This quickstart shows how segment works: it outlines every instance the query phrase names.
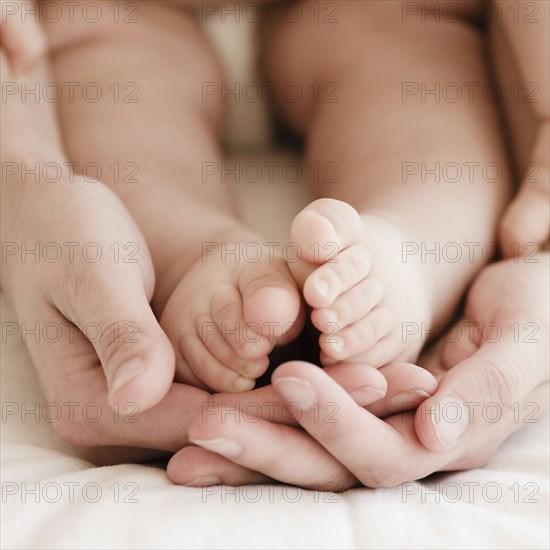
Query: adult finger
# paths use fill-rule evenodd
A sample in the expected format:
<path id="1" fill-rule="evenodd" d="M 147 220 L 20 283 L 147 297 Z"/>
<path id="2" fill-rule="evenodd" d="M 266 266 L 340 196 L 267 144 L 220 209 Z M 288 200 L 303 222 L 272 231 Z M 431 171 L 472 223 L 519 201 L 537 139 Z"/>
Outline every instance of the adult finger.
<path id="1" fill-rule="evenodd" d="M 271 384 L 248 392 L 228 393 L 216 393 L 212 395 L 210 401 L 203 406 L 202 416 L 204 421 L 220 413 L 225 416 L 238 416 L 251 421 L 260 418 L 276 423 L 292 425 L 297 425 L 295 414 L 296 408 L 289 404 L 283 403 Z M 357 363 L 342 363 L 324 369 L 326 373 L 347 391 L 360 406 L 365 406 L 381 399 L 385 395 L 387 384 L 386 380 L 378 369 Z"/>
<path id="2" fill-rule="evenodd" d="M 290 362 L 279 367 L 273 376 L 273 383 L 277 391 L 285 401 L 295 403 L 300 406 L 299 424 L 333 456 L 367 486 L 391 486 L 404 480 L 417 478 L 437 470 L 442 460 L 420 445 L 414 431 L 413 416 L 407 413 L 401 414 L 384 421 L 356 405 L 347 393 L 322 372 L 307 364 Z"/>
<path id="3" fill-rule="evenodd" d="M 194 487 L 204 487 L 221 484 L 235 486 L 249 484 L 257 484 L 270 482 L 270 478 L 260 473 L 234 463 L 229 459 L 196 446 L 187 446 L 177 452 L 168 462 L 167 473 L 169 479 L 176 484 Z"/>
<path id="4" fill-rule="evenodd" d="M 437 390 L 437 381 L 433 374 L 423 368 L 413 364 L 400 362 L 388 365 L 377 370 L 387 381 L 388 388 L 385 396 L 366 407 L 368 411 L 381 419 L 397 413 L 415 409 L 424 401 Z"/>
<path id="5" fill-rule="evenodd" d="M 67 305 L 64 301 L 58 301 L 59 307 L 66 316 L 92 343 L 106 377 L 110 403 L 137 403 L 142 411 L 155 405 L 163 398 L 172 382 L 175 366 L 175 361 L 173 349 L 168 339 L 160 327 L 151 309 L 142 282 L 129 276 L 124 279 L 117 277 L 115 272 L 110 273 L 106 271 L 100 274 L 96 270 L 84 274 L 89 286 Z M 87 298 L 81 295 L 89 289 L 90 294 Z"/>
<path id="6" fill-rule="evenodd" d="M 540 368 L 540 356 L 526 344 L 521 354 L 517 352 L 517 344 L 502 342 L 491 344 L 486 344 L 471 356 L 455 366 L 441 379 L 438 391 L 421 405 L 417 411 L 415 420 L 418 437 L 427 448 L 439 452 L 447 450 L 463 443 L 465 438 L 471 437 L 486 429 L 502 418 L 504 413 L 518 406 L 537 386 L 545 381 Z"/>
<path id="7" fill-rule="evenodd" d="M 262 473 L 273 479 L 310 488 L 340 491 L 358 484 L 358 479 L 370 486 L 387 486 L 424 476 L 438 469 L 443 460 L 441 455 L 429 452 L 417 440 L 411 415 L 398 415 L 389 419 L 394 425 L 384 422 L 357 405 L 350 395 L 323 371 L 314 365 L 300 362 L 289 362 L 278 368 L 273 378 L 276 391 L 286 403 L 295 407 L 297 420 L 309 433 L 287 426 L 271 423 L 261 419 L 251 422 L 236 416 L 225 417 L 219 412 L 205 422 L 197 417 L 191 424 L 188 435 L 194 444 L 221 455 L 242 466 Z"/>
<path id="8" fill-rule="evenodd" d="M 192 443 L 206 450 L 219 455 L 247 469 L 260 472 L 269 477 L 285 483 L 299 485 L 303 487 L 321 489 L 328 486 L 333 490 L 335 483 L 339 490 L 344 490 L 357 484 L 355 477 L 316 441 L 301 429 L 258 419 L 252 422 L 236 416 L 225 416 L 219 411 L 205 422 L 199 418 L 194 419 L 189 427 L 189 438 Z"/>
<path id="9" fill-rule="evenodd" d="M 19 74 L 29 69 L 38 58 L 46 51 L 47 45 L 45 34 L 40 26 L 38 8 L 35 1 L 23 0 L 16 2 L 4 0 L 0 0 L 0 46 L 6 49 L 15 74 Z"/>

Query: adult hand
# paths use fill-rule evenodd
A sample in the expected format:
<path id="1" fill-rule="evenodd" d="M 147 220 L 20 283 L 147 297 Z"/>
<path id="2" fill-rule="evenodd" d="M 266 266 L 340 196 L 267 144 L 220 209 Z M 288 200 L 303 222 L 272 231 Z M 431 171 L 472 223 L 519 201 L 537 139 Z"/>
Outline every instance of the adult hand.
<path id="1" fill-rule="evenodd" d="M 171 476 L 184 484 L 197 470 L 208 483 L 246 483 L 253 470 L 271 478 L 309 488 L 343 490 L 361 484 L 373 487 L 392 486 L 424 477 L 436 471 L 475 468 L 485 464 L 505 439 L 526 422 L 532 422 L 548 407 L 548 254 L 539 254 L 533 264 L 505 261 L 488 267 L 480 276 L 470 292 L 464 318 L 450 334 L 425 359 L 425 367 L 440 379 L 439 389 L 415 411 L 399 413 L 382 420 L 356 404 L 350 396 L 321 370 L 309 364 L 292 362 L 282 365 L 273 376 L 273 386 L 284 403 L 301 403 L 298 421 L 304 430 L 263 421 L 242 425 L 227 418 L 213 417 L 206 422 L 197 417 L 189 428 L 190 440 L 203 448 L 201 460 L 208 468 L 201 467 L 198 460 L 189 460 L 185 465 L 190 468 L 184 473 L 185 449 L 174 457 Z M 334 423 L 319 414 L 335 403 L 338 407 Z M 234 474 L 230 463 L 238 464 L 241 468 L 238 476 Z"/>
<path id="2" fill-rule="evenodd" d="M 206 414 L 221 403 L 228 407 L 253 405 L 247 409 L 275 422 L 290 421 L 271 387 L 247 394 L 213 395 L 193 387 L 173 383 L 175 360 L 171 344 L 159 325 L 149 305 L 154 286 L 153 266 L 144 238 L 120 200 L 101 182 L 87 180 L 70 172 L 51 102 L 24 102 L 20 93 L 9 93 L 2 109 L 0 144 L 3 162 L 2 201 L 3 258 L 1 263 L 3 287 L 15 308 L 18 322 L 10 324 L 10 337 L 27 343 L 46 399 L 64 413 L 53 425 L 61 438 L 78 447 L 105 449 L 87 454 L 111 462 L 137 456 L 120 447 L 175 451 L 188 444 L 187 427 L 192 418 Z M 387 385 L 384 376 L 374 368 L 350 363 L 329 368 L 327 372 L 363 406 L 386 395 Z M 47 66 L 41 63 L 26 77 L 36 82 L 48 81 Z M 1 49 L 3 83 L 14 77 Z M 394 383 L 392 392 L 406 388 Z"/>

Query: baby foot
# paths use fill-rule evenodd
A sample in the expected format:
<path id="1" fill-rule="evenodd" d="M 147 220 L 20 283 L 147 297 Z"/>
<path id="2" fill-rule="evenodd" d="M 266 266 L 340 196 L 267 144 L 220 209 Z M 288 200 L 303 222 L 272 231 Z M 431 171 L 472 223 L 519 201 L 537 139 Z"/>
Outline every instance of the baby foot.
<path id="1" fill-rule="evenodd" d="M 301 251 L 301 261 L 288 264 L 295 278 L 302 287 L 305 300 L 313 309 L 311 316 L 312 322 L 320 332 L 321 361 L 325 366 L 350 359 L 378 367 L 392 361 L 414 361 L 422 346 L 422 330 L 418 330 L 416 337 L 404 337 L 404 323 L 413 323 L 415 327 L 430 327 L 430 306 L 422 265 L 402 261 L 402 244 L 409 239 L 398 226 L 384 218 L 371 215 L 360 215 L 347 203 L 332 199 L 320 199 L 310 204 L 295 217 L 291 229 L 291 240 Z"/>
<path id="2" fill-rule="evenodd" d="M 276 344 L 283 343 L 297 337 L 303 326 L 303 309 L 296 283 L 281 256 L 265 246 L 254 235 L 241 233 L 237 236 L 228 234 L 217 243 L 203 243 L 203 255 L 184 275 L 169 299 L 161 317 L 161 324 L 176 349 L 176 375 L 179 380 L 216 391 L 247 391 L 254 387 L 256 379 L 265 372 L 269 364 L 268 354 Z"/>

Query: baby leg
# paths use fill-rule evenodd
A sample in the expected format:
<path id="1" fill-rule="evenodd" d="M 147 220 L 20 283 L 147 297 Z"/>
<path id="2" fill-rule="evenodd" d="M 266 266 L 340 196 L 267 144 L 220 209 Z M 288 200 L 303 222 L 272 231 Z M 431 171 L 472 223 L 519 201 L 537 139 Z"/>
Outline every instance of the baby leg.
<path id="1" fill-rule="evenodd" d="M 286 101 L 282 93 L 278 96 L 281 111 L 292 126 L 306 136 L 308 171 L 316 200 L 297 216 L 291 230 L 291 239 L 301 245 L 305 261 L 293 272 L 303 286 L 305 299 L 313 309 L 312 319 L 322 333 L 320 341 L 325 364 L 354 357 L 378 366 L 392 360 L 414 360 L 430 330 L 448 322 L 471 279 L 486 261 L 497 223 L 510 192 L 507 165 L 496 108 L 479 93 L 453 103 L 432 94 L 412 94 L 412 89 L 440 89 L 447 83 L 476 83 L 482 88 L 488 81 L 481 34 L 470 21 L 424 20 L 419 16 L 404 19 L 401 2 L 345 2 L 332 3 L 302 2 L 300 22 L 281 19 L 268 27 L 265 55 L 270 80 L 278 82 L 281 91 L 288 82 L 297 83 L 303 95 L 300 101 Z"/>
<path id="2" fill-rule="evenodd" d="M 254 385 L 253 379 L 267 367 L 267 354 L 284 327 L 296 320 L 300 306 L 299 296 L 288 268 L 279 258 L 262 249 L 262 258 L 249 264 L 246 257 L 204 253 L 227 243 L 232 247 L 261 239 L 243 226 L 237 218 L 221 174 L 204 176 L 204 166 L 222 166 L 218 137 L 223 115 L 221 102 L 203 101 L 202 84 L 221 80 L 220 68 L 202 33 L 189 15 L 167 3 L 142 2 L 134 24 L 103 20 L 93 26 L 82 22 L 50 24 L 47 29 L 53 45 L 53 66 L 58 82 L 95 83 L 104 93 L 102 101 L 89 102 L 81 93 L 61 101 L 60 114 L 69 157 L 79 167 L 91 162 L 102 167 L 104 181 L 119 195 L 134 217 L 147 239 L 157 276 L 154 306 L 164 328 L 175 347 L 177 372 L 180 379 L 217 390 L 243 390 Z M 260 328 L 249 339 L 245 339 L 247 323 Z M 110 13 L 106 5 L 102 13 Z"/>

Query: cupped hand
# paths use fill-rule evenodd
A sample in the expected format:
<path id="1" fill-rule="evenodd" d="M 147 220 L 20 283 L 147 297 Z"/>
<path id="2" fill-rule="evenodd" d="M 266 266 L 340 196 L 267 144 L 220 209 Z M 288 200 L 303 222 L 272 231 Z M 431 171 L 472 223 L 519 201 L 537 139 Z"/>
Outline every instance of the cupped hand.
<path id="1" fill-rule="evenodd" d="M 3 163 L 2 194 L 2 284 L 16 311 L 18 323 L 12 336 L 26 343 L 36 367 L 46 400 L 59 404 L 67 416 L 54 424 L 62 437 L 76 444 L 100 444 L 104 437 L 98 424 L 85 420 L 86 403 L 96 403 L 99 407 L 118 406 L 120 415 L 144 411 L 158 404 L 168 391 L 173 380 L 174 356 L 171 344 L 160 327 L 149 304 L 154 288 L 153 266 L 144 238 L 120 200 L 102 183 L 73 173 L 65 156 L 52 104 L 48 102 L 26 102 L 20 92 L 7 95 L 2 107 L 1 134 L 1 150 Z M 34 83 L 48 80 L 47 65 L 41 62 L 25 78 Z M 2 84 L 13 78 L 2 48 Z"/>
<path id="2" fill-rule="evenodd" d="M 527 422 L 533 422 L 548 407 L 548 254 L 539 254 L 534 264 L 505 261 L 488 267 L 476 281 L 469 295 L 464 318 L 446 337 L 424 357 L 423 365 L 439 379 L 439 389 L 414 412 L 403 412 L 381 419 L 355 403 L 346 391 L 321 370 L 310 364 L 290 362 L 279 367 L 273 377 L 273 387 L 284 403 L 298 405 L 297 419 L 302 429 L 261 420 L 243 426 L 229 418 L 194 419 L 189 429 L 190 440 L 203 450 L 190 447 L 175 455 L 169 468 L 170 478 L 189 485 L 195 473 L 199 473 L 202 484 L 222 483 L 237 484 L 258 480 L 257 471 L 271 479 L 315 489 L 342 490 L 361 484 L 372 487 L 391 486 L 421 478 L 438 471 L 476 468 L 486 463 L 506 438 Z"/>
<path id="3" fill-rule="evenodd" d="M 209 414 L 223 406 L 232 408 L 248 406 L 247 411 L 274 422 L 293 422 L 271 386 L 248 394 L 213 395 L 194 387 L 173 383 L 175 361 L 172 345 L 160 327 L 149 305 L 155 282 L 152 262 L 144 238 L 119 198 L 100 181 L 92 181 L 72 173 L 65 155 L 52 104 L 47 102 L 25 102 L 20 93 L 9 94 L 2 108 L 1 133 L 1 154 L 6 168 L 2 184 L 2 230 L 4 259 L 1 264 L 3 288 L 14 306 L 18 320 L 11 337 L 27 343 L 46 400 L 63 413 L 53 425 L 61 438 L 76 446 L 95 449 L 87 455 L 112 464 L 121 458 L 129 460 L 143 455 L 129 448 L 174 452 L 189 444 L 187 430 L 192 418 Z M 379 399 L 389 390 L 384 376 L 378 370 L 362 365 L 346 363 L 326 370 L 362 406 Z M 49 81 L 47 64 L 41 62 L 25 77 L 31 82 Z M 10 81 L 14 75 L 5 60 L 5 50 L 1 48 L 3 82 Z M 402 381 L 390 387 L 389 393 L 403 390 Z"/>

